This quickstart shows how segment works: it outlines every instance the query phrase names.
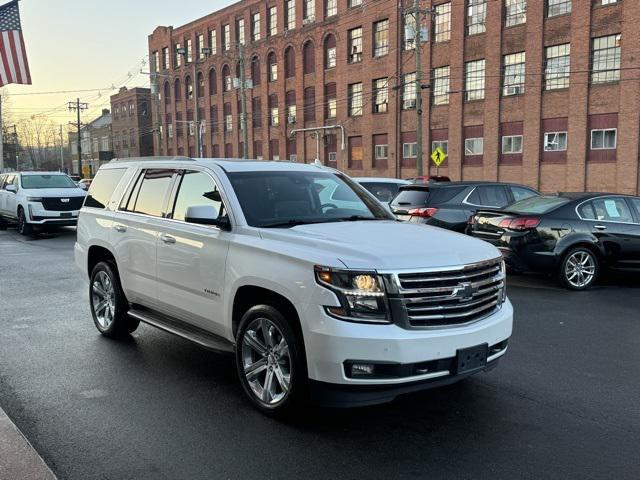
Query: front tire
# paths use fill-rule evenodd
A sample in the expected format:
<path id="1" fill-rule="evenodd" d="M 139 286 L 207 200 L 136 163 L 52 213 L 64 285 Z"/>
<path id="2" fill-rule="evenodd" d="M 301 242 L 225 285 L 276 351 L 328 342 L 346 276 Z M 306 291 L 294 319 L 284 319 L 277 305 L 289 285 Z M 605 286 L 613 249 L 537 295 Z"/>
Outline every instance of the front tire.
<path id="1" fill-rule="evenodd" d="M 33 235 L 33 226 L 28 223 L 24 210 L 21 206 L 18 211 L 18 233 L 24 236 L 29 236 Z"/>
<path id="2" fill-rule="evenodd" d="M 102 261 L 98 263 L 93 269 L 90 280 L 89 294 L 91 311 L 95 326 L 102 335 L 113 338 L 120 337 L 136 330 L 140 321 L 128 316 L 128 302 L 122 289 L 116 267 L 111 263 Z"/>
<path id="3" fill-rule="evenodd" d="M 578 291 L 587 289 L 591 287 L 598 277 L 599 273 L 599 264 L 598 259 L 593 251 L 585 247 L 578 247 L 572 249 L 566 253 L 561 263 L 558 275 L 561 284 L 569 289 Z"/>
<path id="4" fill-rule="evenodd" d="M 270 305 L 257 305 L 248 310 L 241 319 L 236 337 L 236 364 L 239 378 L 245 392 L 254 406 L 264 413 L 272 415 L 285 415 L 293 413 L 303 400 L 306 389 L 307 377 L 302 341 L 281 312 Z"/>

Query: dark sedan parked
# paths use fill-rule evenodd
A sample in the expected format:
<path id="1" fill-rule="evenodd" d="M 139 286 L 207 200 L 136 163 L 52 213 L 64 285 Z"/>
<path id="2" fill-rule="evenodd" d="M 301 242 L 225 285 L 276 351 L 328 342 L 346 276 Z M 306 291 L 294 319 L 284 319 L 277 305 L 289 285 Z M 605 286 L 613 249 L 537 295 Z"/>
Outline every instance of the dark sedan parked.
<path id="1" fill-rule="evenodd" d="M 534 271 L 556 274 L 561 283 L 569 289 L 580 290 L 589 288 L 596 280 L 602 268 L 630 271 L 640 271 L 640 198 L 614 194 L 577 193 L 531 198 L 514 203 L 502 211 L 495 210 L 479 211 L 470 220 L 470 234 L 490 242 L 501 250 L 508 266 L 512 269 L 520 271 Z"/>
<path id="2" fill-rule="evenodd" d="M 390 205 L 394 214 L 401 220 L 427 224 L 460 232 L 465 232 L 469 218 L 479 209 L 496 208 L 502 208 L 519 200 L 539 195 L 537 191 L 522 185 L 502 183 L 480 182 L 441 182 L 443 183 L 415 184 L 401 187 L 399 193 L 392 201 Z"/>

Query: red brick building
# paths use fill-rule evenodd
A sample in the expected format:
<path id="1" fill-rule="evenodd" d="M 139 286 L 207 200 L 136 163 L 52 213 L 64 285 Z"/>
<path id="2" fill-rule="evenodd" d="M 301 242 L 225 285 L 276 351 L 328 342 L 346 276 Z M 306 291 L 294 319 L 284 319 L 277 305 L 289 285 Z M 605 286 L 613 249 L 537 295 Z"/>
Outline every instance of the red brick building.
<path id="1" fill-rule="evenodd" d="M 162 133 L 155 138 L 158 155 L 195 155 L 196 135 L 201 134 L 204 156 L 238 157 L 242 155 L 241 106 L 238 84 L 240 53 L 239 44 L 244 44 L 245 76 L 254 83 L 246 92 L 249 157 L 314 161 L 319 143 L 319 159 L 355 175 L 411 177 L 416 174 L 415 45 L 411 18 L 398 0 L 270 0 L 240 2 L 180 27 L 158 27 L 149 38 L 149 51 L 157 68 L 159 93 L 158 120 Z M 442 146 L 449 154 L 439 173 L 458 179 L 504 180 L 525 183 L 545 191 L 604 190 L 634 193 L 639 189 L 640 65 L 640 36 L 633 30 L 640 22 L 640 2 L 633 0 L 423 0 L 420 6 L 434 11 L 423 26 L 429 41 L 422 43 L 423 73 L 424 165 L 433 147 Z M 340 125 L 338 129 L 323 130 L 317 139 L 311 132 L 290 133 L 295 129 Z M 196 116 L 203 121 L 201 132 L 193 123 Z M 183 56 L 175 52 L 179 47 L 187 49 Z M 197 71 L 194 90 L 193 60 Z"/>
<path id="2" fill-rule="evenodd" d="M 153 141 L 154 127 L 152 120 L 151 97 L 151 89 L 138 87 L 130 89 L 122 87 L 118 93 L 111 96 L 112 128 L 112 136 L 114 155 L 118 158 L 149 156 L 154 155 L 154 145 Z"/>

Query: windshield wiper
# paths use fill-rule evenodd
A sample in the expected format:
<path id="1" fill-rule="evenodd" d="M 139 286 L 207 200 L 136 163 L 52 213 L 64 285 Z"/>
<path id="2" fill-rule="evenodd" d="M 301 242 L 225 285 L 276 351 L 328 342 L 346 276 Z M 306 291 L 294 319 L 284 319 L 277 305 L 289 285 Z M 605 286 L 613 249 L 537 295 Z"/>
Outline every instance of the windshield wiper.
<path id="1" fill-rule="evenodd" d="M 388 218 L 371 217 L 360 215 L 351 215 L 353 216 L 345 217 L 341 217 L 333 220 L 342 221 L 356 221 L 365 220 L 370 221 L 387 220 L 391 220 Z"/>
<path id="2" fill-rule="evenodd" d="M 293 219 L 289 220 L 280 222 L 269 223 L 259 226 L 262 228 L 290 228 L 296 226 L 308 224 L 323 223 L 327 220 L 314 221 L 310 220 L 297 220 Z"/>

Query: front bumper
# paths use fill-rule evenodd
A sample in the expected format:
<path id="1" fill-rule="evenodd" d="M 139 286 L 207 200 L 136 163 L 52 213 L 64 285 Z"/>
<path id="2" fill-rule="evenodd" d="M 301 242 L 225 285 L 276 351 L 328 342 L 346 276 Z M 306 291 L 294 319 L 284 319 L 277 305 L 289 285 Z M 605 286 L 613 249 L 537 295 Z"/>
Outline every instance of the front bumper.
<path id="1" fill-rule="evenodd" d="M 28 215 L 28 221 L 30 224 L 41 225 L 64 226 L 73 226 L 77 224 L 79 210 L 71 211 L 53 211 L 44 209 L 41 203 L 31 202 L 27 205 Z"/>
<path id="2" fill-rule="evenodd" d="M 407 330 L 395 325 L 375 325 L 346 322 L 329 317 L 320 306 L 309 306 L 302 322 L 305 341 L 308 375 L 319 402 L 334 405 L 359 405 L 385 402 L 402 393 L 453 382 L 476 372 L 460 375 L 451 365 L 459 350 L 485 344 L 490 348 L 508 340 L 512 333 L 513 311 L 511 304 L 507 299 L 502 307 L 489 316 L 467 325 L 428 329 Z M 405 374 L 395 378 L 348 378 L 344 364 L 355 361 L 359 363 L 394 364 Z M 507 351 L 505 347 L 498 355 L 488 355 L 486 369 L 492 368 L 497 360 Z M 429 366 L 423 369 L 414 368 L 416 364 Z"/>

